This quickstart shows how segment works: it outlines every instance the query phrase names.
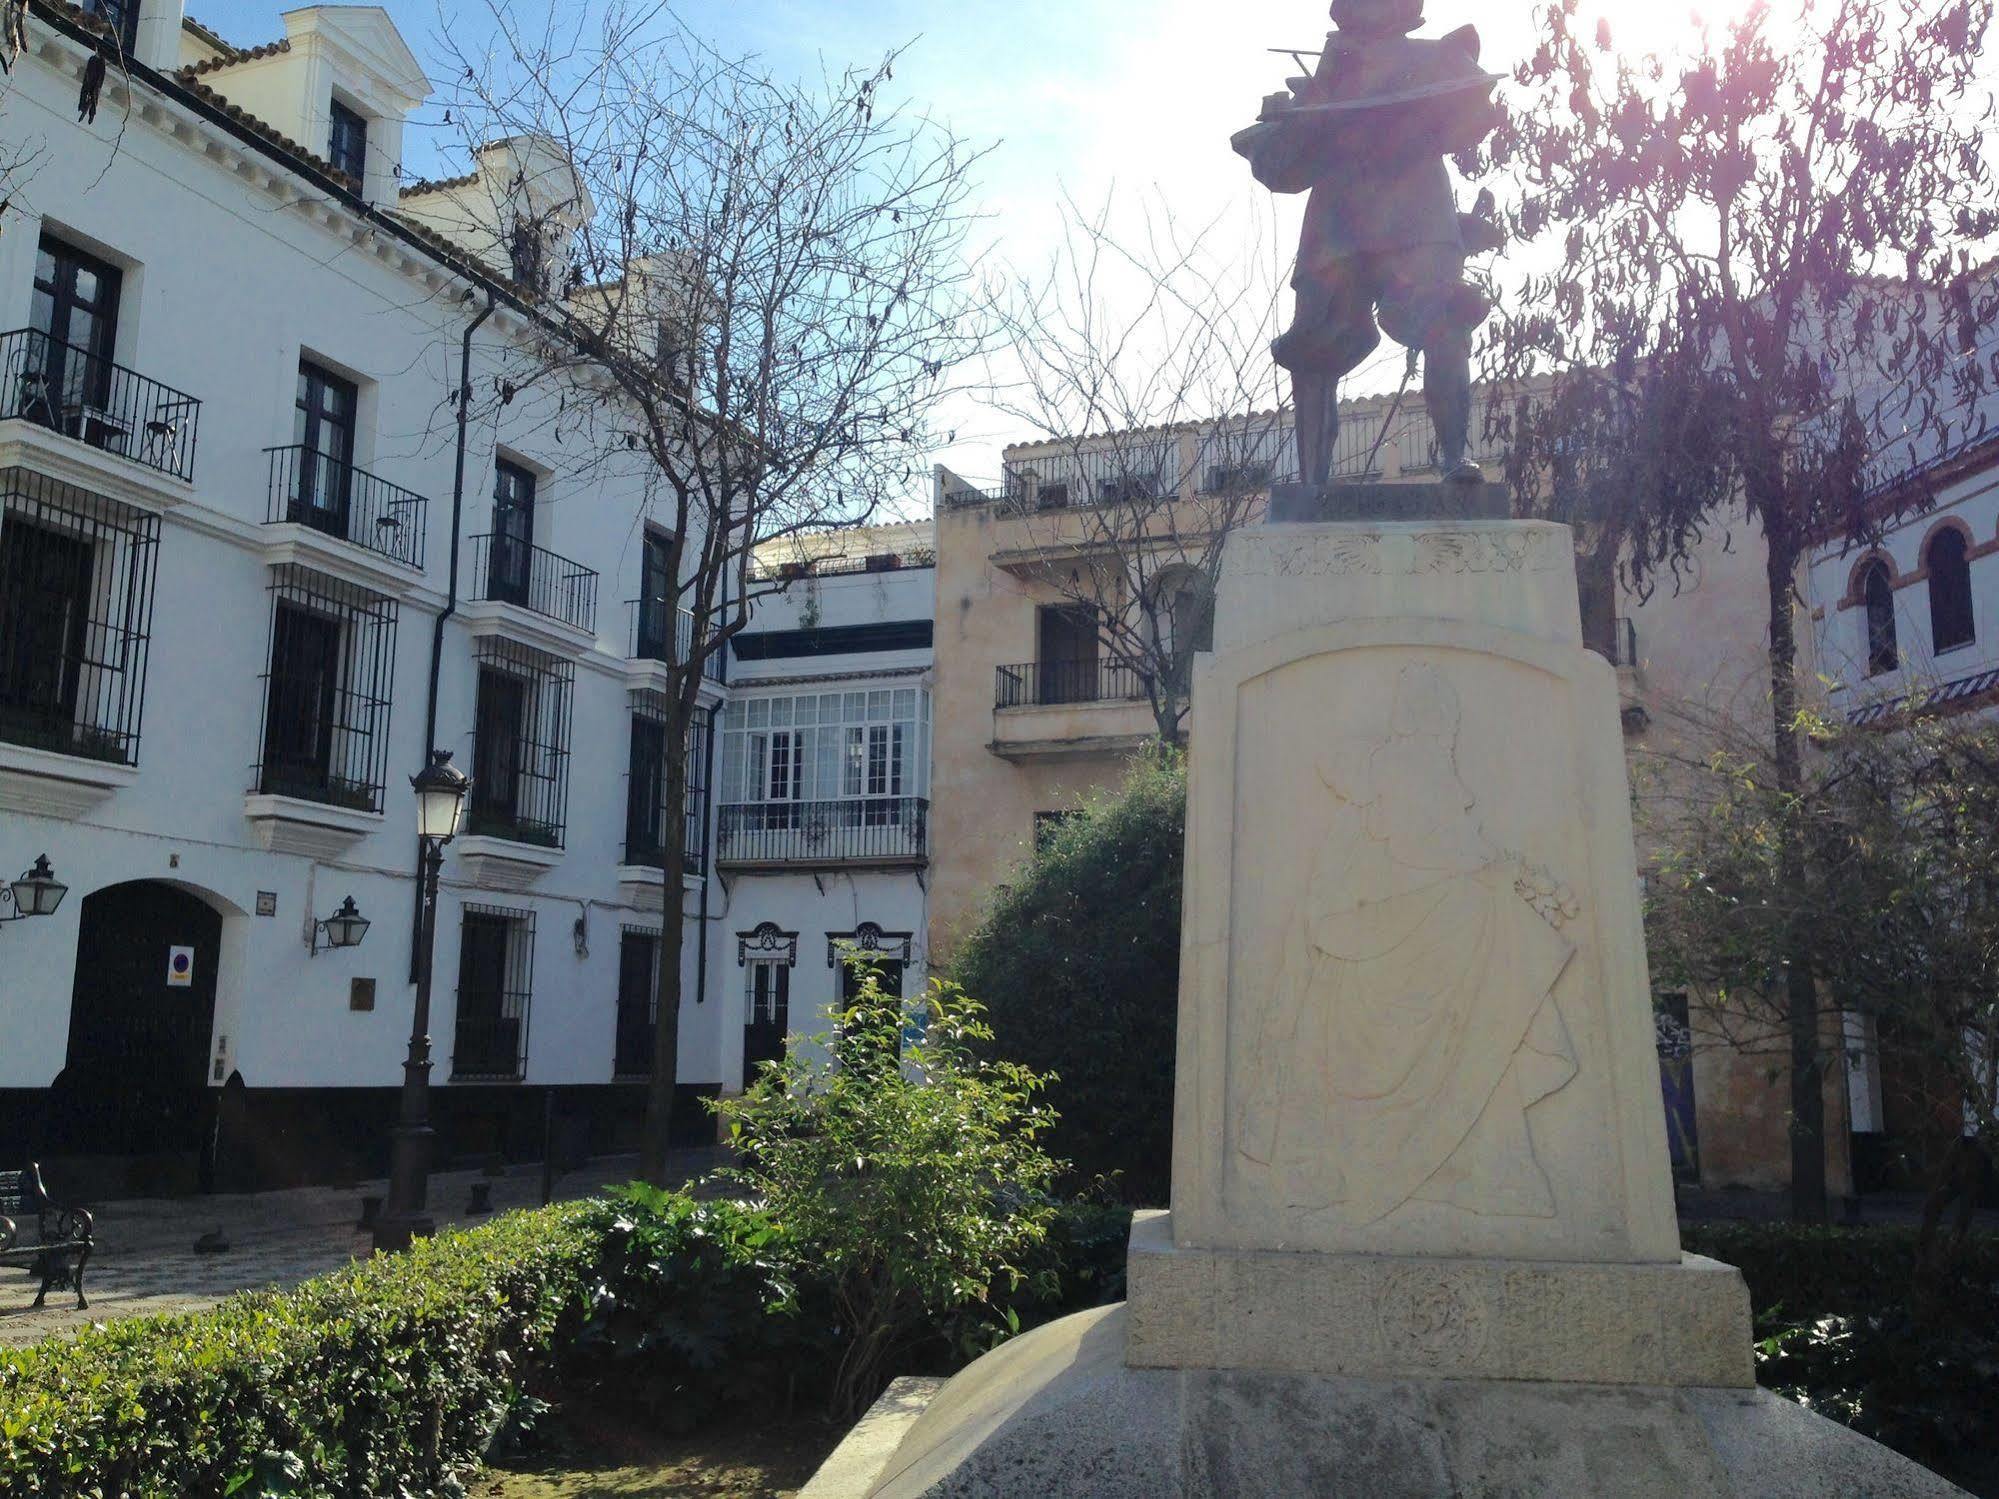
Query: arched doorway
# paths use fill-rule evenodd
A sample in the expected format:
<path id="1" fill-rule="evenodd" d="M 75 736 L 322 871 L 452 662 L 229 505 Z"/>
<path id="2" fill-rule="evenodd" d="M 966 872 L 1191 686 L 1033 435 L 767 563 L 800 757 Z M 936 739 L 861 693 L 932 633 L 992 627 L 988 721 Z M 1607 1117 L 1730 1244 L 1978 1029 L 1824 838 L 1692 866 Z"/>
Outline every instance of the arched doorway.
<path id="1" fill-rule="evenodd" d="M 51 1145 L 56 1153 L 75 1156 L 198 1156 L 209 1121 L 205 1095 L 223 915 L 194 895 L 164 882 L 140 881 L 99 889 L 84 900 L 81 912 L 66 1061 L 51 1098 Z"/>

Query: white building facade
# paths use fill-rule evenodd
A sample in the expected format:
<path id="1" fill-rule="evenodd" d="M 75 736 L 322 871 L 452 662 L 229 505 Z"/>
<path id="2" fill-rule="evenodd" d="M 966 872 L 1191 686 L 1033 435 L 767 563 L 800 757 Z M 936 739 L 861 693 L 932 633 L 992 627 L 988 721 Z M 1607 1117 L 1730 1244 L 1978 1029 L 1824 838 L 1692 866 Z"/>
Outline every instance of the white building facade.
<path id="1" fill-rule="evenodd" d="M 923 522 L 802 538 L 762 562 L 788 586 L 758 603 L 750 627 L 733 641 L 728 702 L 718 717 L 712 786 L 717 800 L 709 925 L 709 1004 L 727 1020 L 722 1075 L 731 1088 L 747 1083 L 759 1062 L 782 1056 L 787 1036 L 823 1037 L 855 990 L 857 958 L 876 968 L 885 987 L 917 1000 L 929 978 L 925 887 L 930 855 L 931 680 L 935 575 L 931 526 Z"/>
<path id="2" fill-rule="evenodd" d="M 74 1163 L 79 1192 L 265 1186 L 380 1170 L 412 1017 L 416 838 L 410 779 L 434 743 L 475 781 L 464 834 L 447 848 L 435 943 L 432 1110 L 441 1161 L 536 1156 L 552 1119 L 568 1151 L 626 1149 L 636 1140 L 651 1049 L 641 962 L 664 917 L 688 921 L 680 1059 L 682 1138 L 713 1137 L 697 1096 L 741 1083 L 737 954 L 713 941 L 707 742 L 687 809 L 662 809 L 658 793 L 659 640 L 676 619 L 638 477 L 573 480 L 535 403 L 468 402 L 460 455 L 460 358 L 476 391 L 493 385 L 534 315 L 486 255 L 508 237 L 439 231 L 438 195 L 466 184 L 399 184 L 404 120 L 429 87 L 385 13 L 371 6 L 289 11 L 281 40 L 238 49 L 182 17 L 177 0 L 99 1 L 91 14 L 37 4 L 0 106 L 0 144 L 15 165 L 0 225 L 0 861 L 8 877 L 44 853 L 70 892 L 56 914 L 0 927 L 0 1149 Z M 93 119 L 78 120 L 80 79 L 108 27 L 130 61 L 110 68 Z M 323 922 L 349 900 L 372 923 L 359 946 L 329 949 Z M 662 893 L 657 852 L 669 836 L 687 840 L 688 888 Z M 888 927 L 920 931 L 921 920 L 883 907 Z"/>

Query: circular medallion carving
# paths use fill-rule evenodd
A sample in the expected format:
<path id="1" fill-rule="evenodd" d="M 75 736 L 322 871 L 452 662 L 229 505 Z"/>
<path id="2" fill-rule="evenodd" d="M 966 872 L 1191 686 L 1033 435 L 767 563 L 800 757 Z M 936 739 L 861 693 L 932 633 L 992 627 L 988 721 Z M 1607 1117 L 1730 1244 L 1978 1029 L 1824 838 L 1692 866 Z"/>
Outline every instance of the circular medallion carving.
<path id="1" fill-rule="evenodd" d="M 1428 1368 L 1471 1363 L 1484 1349 L 1487 1333 L 1487 1309 L 1482 1298 L 1454 1278 L 1412 1267 L 1392 1274 L 1377 1304 L 1378 1325 L 1389 1354 L 1404 1355 Z"/>

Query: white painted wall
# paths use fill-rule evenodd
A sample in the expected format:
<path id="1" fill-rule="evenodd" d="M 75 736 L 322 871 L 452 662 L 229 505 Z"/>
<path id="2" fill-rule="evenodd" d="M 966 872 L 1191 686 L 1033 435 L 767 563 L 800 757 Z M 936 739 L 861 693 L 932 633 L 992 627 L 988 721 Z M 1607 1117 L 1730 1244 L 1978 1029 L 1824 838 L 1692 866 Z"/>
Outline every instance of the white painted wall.
<path id="1" fill-rule="evenodd" d="M 44 224 L 125 266 L 117 360 L 202 399 L 194 483 L 163 521 L 137 780 L 79 819 L 0 815 L 0 865 L 9 875 L 45 850 L 72 891 L 56 918 L 7 926 L 0 943 L 0 1087 L 44 1087 L 63 1065 L 80 908 L 91 890 L 137 877 L 179 880 L 226 913 L 215 1034 L 250 1086 L 390 1085 L 397 1081 L 413 997 L 408 977 L 414 811 L 406 777 L 421 765 L 431 622 L 446 596 L 454 430 L 447 398 L 461 333 L 474 309 L 424 251 L 348 216 L 294 203 L 302 186 L 283 166 L 142 87 L 130 115 L 114 82 L 94 128 L 74 123 L 76 47 L 25 55 L 0 106 L 0 140 L 41 148 L 39 168 L 14 190 L 0 227 L 0 330 L 27 326 L 35 249 Z M 270 619 L 266 447 L 291 443 L 295 376 L 304 349 L 364 380 L 356 458 L 361 466 L 428 497 L 428 566 L 400 606 L 384 823 L 330 864 L 262 850 L 243 811 L 257 756 Z M 526 895 L 470 889 L 459 858 L 446 860 L 433 1027 L 443 1079 L 453 1015 L 459 905 L 467 899 L 536 911 L 538 924 L 527 1081 L 589 1083 L 610 1080 L 619 924 L 658 922 L 619 885 L 629 728 L 625 600 L 638 594 L 638 486 L 615 477 L 569 482 L 529 402 L 472 424 L 462 533 L 490 530 L 493 451 L 503 445 L 558 473 L 543 485 L 536 541 L 599 571 L 596 644 L 577 656 L 565 852 Z M 454 621 L 445 632 L 437 740 L 469 768 L 474 677 L 471 631 Z M 308 959 L 301 923 L 351 895 L 375 925 L 360 949 Z M 710 1007 L 687 1005 L 680 1044 L 683 1081 L 720 1081 L 727 1037 Z M 487 323 L 475 342 L 474 384 L 488 386 L 521 322 L 506 312 Z M 362 974 L 380 980 L 374 1012 L 348 1010 L 349 979 Z M 570 927 L 587 912 L 589 955 L 575 953 Z M 258 890 L 277 892 L 277 916 L 254 916 Z"/>

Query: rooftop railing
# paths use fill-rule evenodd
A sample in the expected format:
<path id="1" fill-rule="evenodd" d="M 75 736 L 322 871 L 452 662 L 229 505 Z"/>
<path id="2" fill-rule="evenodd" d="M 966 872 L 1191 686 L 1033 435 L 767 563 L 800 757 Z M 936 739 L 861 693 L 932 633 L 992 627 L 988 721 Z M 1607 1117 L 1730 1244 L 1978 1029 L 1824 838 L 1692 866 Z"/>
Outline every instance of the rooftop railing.
<path id="1" fill-rule="evenodd" d="M 21 418 L 164 474 L 191 482 L 201 401 L 151 378 L 34 329 L 20 329 L 0 336 L 0 419 Z"/>

